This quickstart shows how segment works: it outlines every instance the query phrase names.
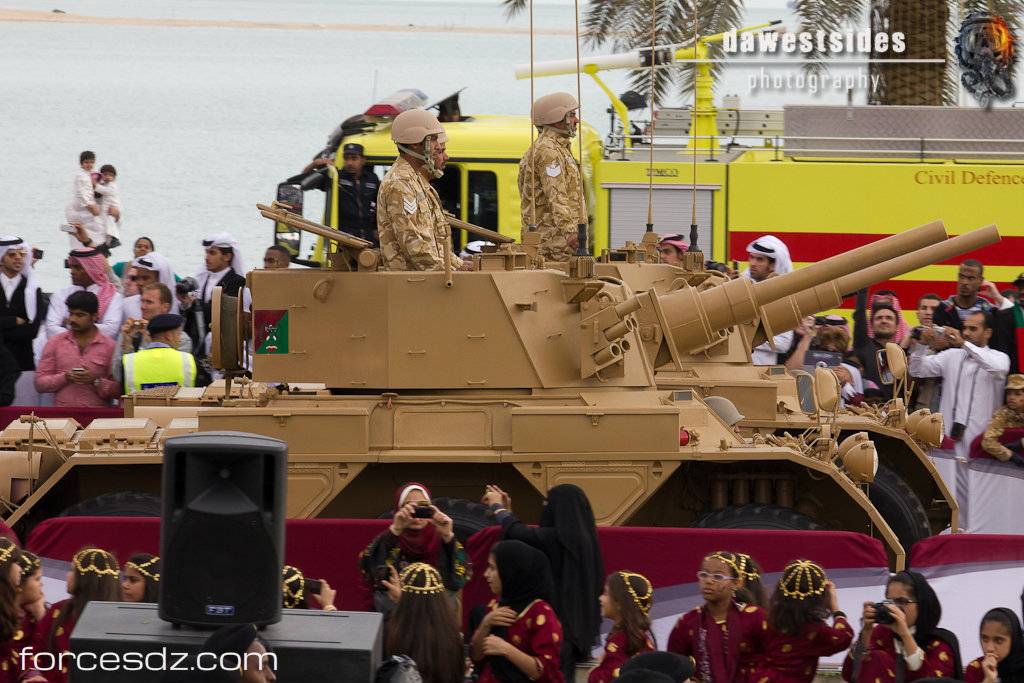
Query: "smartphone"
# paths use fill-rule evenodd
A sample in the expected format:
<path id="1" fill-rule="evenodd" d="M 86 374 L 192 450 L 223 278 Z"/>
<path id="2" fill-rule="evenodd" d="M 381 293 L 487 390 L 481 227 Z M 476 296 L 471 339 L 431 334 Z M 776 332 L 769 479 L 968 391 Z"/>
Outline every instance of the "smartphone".
<path id="1" fill-rule="evenodd" d="M 322 581 L 315 579 L 310 579 L 306 578 L 305 581 L 305 591 L 307 595 L 317 595 L 321 592 L 322 586 Z"/>
<path id="2" fill-rule="evenodd" d="M 419 519 L 431 519 L 434 515 L 435 510 L 431 504 L 427 502 L 418 502 L 413 513 L 413 517 Z"/>
<path id="3" fill-rule="evenodd" d="M 77 235 L 77 230 L 74 226 L 67 224 L 63 224 L 60 226 L 60 230 L 69 234 L 73 235 Z"/>
<path id="4" fill-rule="evenodd" d="M 42 259 L 44 255 L 44 250 L 37 248 L 33 248 L 32 253 L 33 259 L 38 260 Z"/>

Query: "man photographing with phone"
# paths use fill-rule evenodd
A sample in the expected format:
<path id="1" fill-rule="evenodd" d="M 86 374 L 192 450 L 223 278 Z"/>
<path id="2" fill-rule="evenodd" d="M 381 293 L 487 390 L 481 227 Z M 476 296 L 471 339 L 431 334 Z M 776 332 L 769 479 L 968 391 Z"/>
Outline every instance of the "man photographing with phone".
<path id="1" fill-rule="evenodd" d="M 110 407 L 112 399 L 120 395 L 120 385 L 110 377 L 111 359 L 115 342 L 98 331 L 97 324 L 99 302 L 95 293 L 87 291 L 75 291 L 68 296 L 66 302 L 68 330 L 48 340 L 37 368 L 34 387 L 41 393 L 56 392 L 55 407 Z"/>
<path id="2" fill-rule="evenodd" d="M 428 563 L 439 571 L 454 607 L 458 592 L 471 576 L 469 559 L 462 545 L 455 536 L 453 520 L 431 503 L 430 493 L 422 484 L 410 483 L 403 486 L 398 492 L 391 525 L 371 542 L 360 556 L 360 567 L 366 582 L 373 592 L 374 609 L 385 614 L 396 605 L 398 594 L 398 576 L 405 567 L 416 562 Z"/>

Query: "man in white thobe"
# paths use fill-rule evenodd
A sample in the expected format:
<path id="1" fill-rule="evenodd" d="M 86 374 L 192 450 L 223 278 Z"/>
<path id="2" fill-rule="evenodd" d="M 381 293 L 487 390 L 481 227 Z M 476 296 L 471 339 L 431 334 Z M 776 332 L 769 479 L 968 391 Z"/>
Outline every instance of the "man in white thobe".
<path id="1" fill-rule="evenodd" d="M 793 271 L 792 261 L 787 246 L 779 239 L 771 234 L 757 238 L 747 246 L 749 268 L 742 272 L 743 277 L 759 282 L 773 275 L 783 275 Z M 788 352 L 793 345 L 794 331 L 787 331 L 773 337 L 775 351 L 767 341 L 752 350 L 752 361 L 754 365 L 775 365 L 779 363 L 779 356 Z"/>
<path id="2" fill-rule="evenodd" d="M 967 465 L 971 442 L 985 431 L 994 412 L 1002 404 L 1004 387 L 1010 364 L 1008 355 L 988 347 L 993 331 L 992 314 L 979 311 L 967 315 L 962 333 L 951 327 L 942 328 L 952 347 L 933 355 L 927 355 L 933 332 L 925 329 L 921 342 L 909 358 L 909 374 L 915 378 L 942 377 L 943 387 L 940 408 L 943 420 L 945 438 L 941 448 L 929 453 L 934 463 L 961 506 L 961 526 L 968 529 L 969 523 L 966 512 L 968 500 Z"/>

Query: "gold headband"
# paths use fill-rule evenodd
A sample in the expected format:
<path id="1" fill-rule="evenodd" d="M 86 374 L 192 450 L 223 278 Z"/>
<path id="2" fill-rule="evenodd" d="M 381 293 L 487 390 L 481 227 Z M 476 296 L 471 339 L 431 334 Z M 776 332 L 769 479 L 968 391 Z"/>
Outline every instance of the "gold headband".
<path id="1" fill-rule="evenodd" d="M 653 589 L 651 582 L 645 576 L 635 573 L 623 571 L 617 572 L 622 579 L 630 596 L 638 608 L 647 616 L 652 605 Z M 631 577 L 636 577 L 642 582 L 645 588 L 645 594 L 641 596 L 636 591 L 630 580 Z"/>
<path id="2" fill-rule="evenodd" d="M 27 577 L 33 574 L 41 568 L 41 560 L 36 556 L 23 550 L 19 556 L 19 561 L 23 569 L 23 576 Z"/>
<path id="3" fill-rule="evenodd" d="M 10 539 L 6 537 L 0 537 L 0 563 L 7 563 L 17 551 L 18 549 L 16 544 Z"/>
<path id="4" fill-rule="evenodd" d="M 709 560 L 716 559 L 724 563 L 728 566 L 732 568 L 735 573 L 737 578 L 742 578 L 744 574 L 739 567 L 737 563 L 736 556 L 726 551 L 716 551 L 702 558 L 706 561 Z"/>
<path id="5" fill-rule="evenodd" d="M 149 571 L 150 567 L 159 562 L 160 558 L 154 555 L 151 559 L 140 564 L 130 561 L 125 564 L 125 569 L 132 568 L 134 569 L 145 577 L 159 583 L 160 577 L 159 572 L 153 572 Z"/>
<path id="6" fill-rule="evenodd" d="M 425 563 L 413 563 L 405 568 L 399 576 L 402 592 L 408 592 L 420 594 L 438 594 L 446 591 L 440 575 L 434 567 Z M 414 585 L 414 581 L 422 575 L 423 586 Z"/>
<path id="7" fill-rule="evenodd" d="M 760 576 L 759 572 L 752 568 L 753 563 L 752 559 L 749 555 L 737 552 L 736 557 L 739 565 L 736 568 L 739 574 L 739 577 L 745 581 L 750 581 L 757 580 Z"/>
<path id="8" fill-rule="evenodd" d="M 780 582 L 780 589 L 785 597 L 801 600 L 820 595 L 824 592 L 827 580 L 824 570 L 817 564 L 808 560 L 799 560 L 787 566 L 784 571 L 782 580 Z M 801 580 L 805 580 L 807 590 L 801 590 L 800 586 Z M 821 582 L 818 587 L 814 588 L 815 579 Z"/>
<path id="9" fill-rule="evenodd" d="M 282 575 L 288 577 L 283 580 L 282 587 L 284 598 L 285 607 L 290 608 L 294 608 L 302 604 L 304 597 L 305 580 L 302 572 L 296 568 L 285 564 L 282 571 Z M 296 591 L 289 585 L 298 582 L 298 587 Z M 291 576 L 288 576 L 289 570 L 293 572 Z"/>
<path id="10" fill-rule="evenodd" d="M 101 549 L 93 548 L 88 548 L 78 552 L 74 557 L 73 564 L 78 573 L 84 575 L 89 573 L 93 573 L 101 576 L 105 575 L 118 576 L 120 572 L 116 561 L 111 554 Z M 103 567 L 97 566 L 97 560 L 101 560 Z M 88 561 L 86 564 L 86 556 L 88 555 Z"/>

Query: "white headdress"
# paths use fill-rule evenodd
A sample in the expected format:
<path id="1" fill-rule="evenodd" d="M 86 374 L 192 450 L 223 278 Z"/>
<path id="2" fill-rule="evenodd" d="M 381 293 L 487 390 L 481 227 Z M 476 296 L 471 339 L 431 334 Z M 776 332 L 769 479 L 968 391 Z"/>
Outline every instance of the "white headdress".
<path id="1" fill-rule="evenodd" d="M 20 274 L 26 279 L 25 296 L 25 304 L 27 317 L 30 322 L 34 321 L 37 313 L 37 293 L 39 288 L 32 265 L 31 248 L 22 238 L 11 235 L 2 235 L 0 239 L 0 259 L 6 256 L 7 252 L 13 249 L 25 251 L 25 258 L 24 265 Z"/>
<path id="2" fill-rule="evenodd" d="M 240 246 L 238 242 L 232 234 L 228 232 L 221 232 L 207 236 L 202 243 L 204 248 L 210 247 L 225 248 L 231 248 L 233 252 L 231 267 L 237 274 L 245 276 L 246 272 L 245 264 L 241 254 Z M 207 272 L 205 267 L 198 272 L 202 273 Z"/>
<path id="3" fill-rule="evenodd" d="M 779 276 L 793 271 L 792 262 L 788 248 L 780 239 L 772 235 L 765 235 L 754 240 L 746 248 L 747 254 L 757 254 L 768 257 L 774 261 L 774 272 Z M 749 268 L 743 272 L 744 277 L 749 277 Z"/>
<path id="4" fill-rule="evenodd" d="M 133 267 L 154 271 L 158 273 L 159 281 L 170 289 L 172 301 L 171 312 L 177 314 L 179 307 L 175 291 L 175 287 L 176 283 L 171 266 L 167 259 L 158 253 L 154 251 L 141 256 L 134 258 L 130 265 Z"/>

